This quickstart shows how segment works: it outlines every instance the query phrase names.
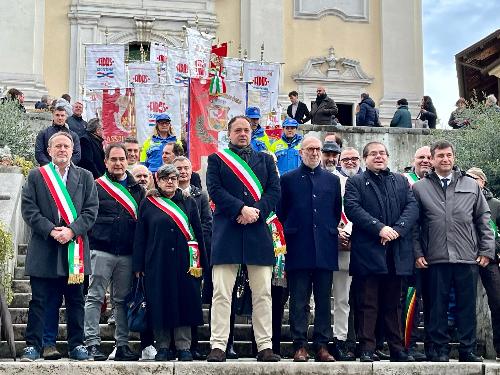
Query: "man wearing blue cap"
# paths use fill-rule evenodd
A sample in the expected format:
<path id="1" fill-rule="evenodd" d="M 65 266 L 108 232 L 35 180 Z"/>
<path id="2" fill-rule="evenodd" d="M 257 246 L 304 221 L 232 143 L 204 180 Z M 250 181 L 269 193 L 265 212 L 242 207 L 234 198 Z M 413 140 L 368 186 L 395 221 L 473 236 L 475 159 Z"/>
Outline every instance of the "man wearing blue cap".
<path id="1" fill-rule="evenodd" d="M 302 161 L 299 153 L 301 141 L 303 137 L 299 134 L 297 134 L 298 122 L 292 118 L 286 118 L 283 122 L 283 133 L 280 139 L 271 145 L 271 151 L 277 156 L 277 164 L 280 174 L 281 175 L 298 167 Z"/>
<path id="2" fill-rule="evenodd" d="M 269 138 L 262 127 L 260 125 L 260 117 L 261 119 L 260 109 L 257 107 L 248 107 L 245 114 L 248 119 L 249 117 L 252 130 L 251 143 L 251 148 L 258 152 L 266 150 L 270 150 L 271 144 Z"/>

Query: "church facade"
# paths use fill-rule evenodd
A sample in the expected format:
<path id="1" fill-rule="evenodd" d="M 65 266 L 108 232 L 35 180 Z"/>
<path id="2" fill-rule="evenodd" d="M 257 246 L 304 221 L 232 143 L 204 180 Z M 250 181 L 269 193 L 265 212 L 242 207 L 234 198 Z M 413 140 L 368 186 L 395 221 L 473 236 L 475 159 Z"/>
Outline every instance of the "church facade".
<path id="1" fill-rule="evenodd" d="M 2 1 L 0 5 L 0 34 L 4 36 L 4 48 L 0 49 L 0 88 L 16 87 L 24 92 L 28 103 L 32 103 L 47 93 L 55 98 L 67 92 L 75 99 L 82 95 L 85 67 L 85 45 L 91 43 L 125 43 L 128 47 L 130 61 L 137 57 L 137 50 L 141 47 L 147 50 L 150 42 L 159 42 L 174 46 L 183 46 L 183 26 L 196 27 L 215 36 L 214 42 L 229 42 L 229 56 L 282 63 L 280 99 L 284 106 L 288 104 L 288 91 L 295 90 L 299 92 L 299 98 L 309 106 L 319 85 L 325 86 L 328 94 L 338 103 L 346 122 L 353 121 L 356 105 L 362 92 L 368 92 L 380 109 L 380 118 L 386 124 L 396 110 L 396 100 L 406 97 L 415 115 L 423 93 L 422 17 L 421 0 L 228 0 L 24 0 L 15 2 Z"/>

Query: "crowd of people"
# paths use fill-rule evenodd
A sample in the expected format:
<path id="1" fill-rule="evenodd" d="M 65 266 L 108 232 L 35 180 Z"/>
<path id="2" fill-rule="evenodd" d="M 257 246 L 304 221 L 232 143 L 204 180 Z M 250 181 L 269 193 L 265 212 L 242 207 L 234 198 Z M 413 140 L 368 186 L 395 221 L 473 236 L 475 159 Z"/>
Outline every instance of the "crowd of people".
<path id="1" fill-rule="evenodd" d="M 390 151 L 382 142 L 372 141 L 360 149 L 342 146 L 342 140 L 332 133 L 323 140 L 298 133 L 298 126 L 311 118 L 329 122 L 338 109 L 322 87 L 310 113 L 293 91 L 281 138 L 273 142 L 262 129 L 259 108 L 249 107 L 244 115 L 233 117 L 228 124 L 229 147 L 209 156 L 205 185 L 192 167 L 184 143 L 173 135 L 170 116 L 158 115 L 154 133 L 142 146 L 133 137 L 104 147 L 100 119 L 82 120 L 83 103 L 74 103 L 70 117 L 64 104 L 54 107 L 52 125 L 38 133 L 35 148 L 39 167 L 29 173 L 22 195 L 22 215 L 31 229 L 25 272 L 29 277 L 32 290 L 22 360 L 55 359 L 62 357 L 55 346 L 60 308 L 64 297 L 67 317 L 68 353 L 70 360 L 108 360 L 101 350 L 99 323 L 107 289 L 111 295 L 116 346 L 110 358 L 119 361 L 204 359 L 198 348 L 198 327 L 203 324 L 202 303 L 210 304 L 210 363 L 238 357 L 233 347 L 235 314 L 251 315 L 253 350 L 258 361 L 279 362 L 284 303 L 289 300 L 289 321 L 295 362 L 308 362 L 310 352 L 320 362 L 360 360 L 366 362 L 382 359 L 401 362 L 426 360 L 441 362 L 449 361 L 449 316 L 454 314 L 461 361 L 482 361 L 476 354 L 476 289 L 478 274 L 486 290 L 492 318 L 495 348 L 500 358 L 500 273 L 495 238 L 500 220 L 500 203 L 487 188 L 487 177 L 478 167 L 463 172 L 455 164 L 455 147 L 445 140 L 417 149 L 412 167 L 403 174 L 388 169 Z M 139 284 L 144 286 L 147 304 L 147 328 L 141 334 L 141 354 L 130 349 L 125 298 Z M 358 114 L 369 127 L 378 122 L 372 99 L 365 94 Z M 424 311 L 424 353 L 417 350 L 419 311 Z M 309 348 L 307 335 L 312 292 L 314 299 L 313 347 Z M 421 117 L 432 123 L 432 100 L 423 98 Z M 407 300 L 411 300 L 416 312 L 407 315 Z M 382 350 L 385 341 L 389 346 L 389 355 Z M 398 112 L 408 104 L 401 99 Z M 400 112 L 398 122 L 409 118 Z M 456 301 L 450 313 L 450 300 Z"/>

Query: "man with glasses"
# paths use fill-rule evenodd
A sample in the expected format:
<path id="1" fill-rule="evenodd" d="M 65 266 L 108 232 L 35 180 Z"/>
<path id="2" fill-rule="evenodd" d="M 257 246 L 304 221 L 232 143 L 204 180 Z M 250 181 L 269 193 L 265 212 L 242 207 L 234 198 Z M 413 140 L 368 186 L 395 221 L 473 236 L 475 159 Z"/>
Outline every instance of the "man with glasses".
<path id="1" fill-rule="evenodd" d="M 308 307 L 312 290 L 314 295 L 315 313 L 313 341 L 315 352 L 315 360 L 321 362 L 330 362 L 336 359 L 329 353 L 327 346 L 332 337 L 331 316 L 331 296 L 333 271 L 338 270 L 338 250 L 337 246 L 338 236 L 337 226 L 340 220 L 342 207 L 341 198 L 341 190 L 339 178 L 321 167 L 321 140 L 311 136 L 305 136 L 300 152 L 302 163 L 298 168 L 282 176 L 280 181 L 282 194 L 277 211 L 278 217 L 283 224 L 287 248 L 286 262 L 285 266 L 290 294 L 290 329 L 295 352 L 294 362 L 306 362 L 309 358 L 307 350 Z"/>
<path id="2" fill-rule="evenodd" d="M 312 104 L 310 113 L 311 117 L 311 123 L 318 125 L 331 125 L 334 121 L 334 119 L 338 112 L 338 108 L 333 99 L 327 96 L 326 91 L 324 87 L 318 87 L 317 92 L 317 98 Z"/>
<path id="3" fill-rule="evenodd" d="M 376 344 L 375 330 L 378 314 L 383 318 L 386 338 L 390 349 L 390 360 L 399 362 L 406 361 L 414 361 L 413 357 L 407 355 L 404 350 L 401 331 L 401 313 L 400 298 L 402 283 L 402 276 L 411 275 L 413 271 L 412 240 L 412 229 L 418 217 L 418 208 L 406 178 L 399 174 L 391 172 L 387 167 L 389 155 L 386 146 L 379 142 L 370 142 L 363 148 L 363 157 L 367 171 L 353 176 L 347 180 L 344 201 L 345 213 L 353 225 L 351 240 L 350 274 L 353 278 L 353 287 L 356 291 L 356 315 L 358 330 L 357 334 L 361 349 L 360 362 L 372 362 Z"/>
<path id="4" fill-rule="evenodd" d="M 355 175 L 363 172 L 360 166 L 361 162 L 359 152 L 355 148 L 349 147 L 345 147 L 340 154 L 339 165 L 338 169 L 340 174 L 346 177 L 351 177 Z"/>

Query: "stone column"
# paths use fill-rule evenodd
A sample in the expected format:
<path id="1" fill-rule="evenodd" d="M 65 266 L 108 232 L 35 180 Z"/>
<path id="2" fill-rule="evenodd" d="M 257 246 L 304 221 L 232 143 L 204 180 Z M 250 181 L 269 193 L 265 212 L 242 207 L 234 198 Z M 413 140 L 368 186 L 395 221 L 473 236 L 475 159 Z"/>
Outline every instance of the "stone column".
<path id="1" fill-rule="evenodd" d="M 380 117 L 384 124 L 389 122 L 395 112 L 397 99 L 406 98 L 409 103 L 409 108 L 415 118 L 419 110 L 421 97 L 423 96 L 423 55 L 421 13 L 421 0 L 410 1 L 382 0 L 380 4 L 381 12 L 381 31 L 382 85 L 383 89 L 380 104 Z"/>
<path id="2" fill-rule="evenodd" d="M 26 104 L 31 104 L 40 99 L 42 95 L 47 94 L 43 78 L 45 7 L 45 0 L 24 0 L 22 1 L 0 1 L 0 34 L 2 38 L 2 47 L 0 51 L 0 87 L 16 88 L 24 92 Z"/>

